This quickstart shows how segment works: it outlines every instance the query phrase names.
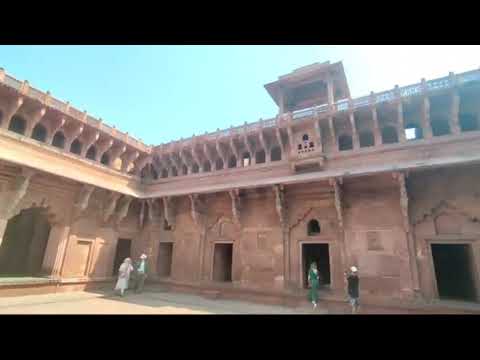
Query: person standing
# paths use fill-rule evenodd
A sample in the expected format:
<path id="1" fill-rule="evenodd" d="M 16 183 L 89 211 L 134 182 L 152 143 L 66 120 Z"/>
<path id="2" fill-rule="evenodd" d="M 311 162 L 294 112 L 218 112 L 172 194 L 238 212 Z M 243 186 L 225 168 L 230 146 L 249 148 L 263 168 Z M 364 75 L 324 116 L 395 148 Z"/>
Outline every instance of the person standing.
<path id="1" fill-rule="evenodd" d="M 136 283 L 135 292 L 140 294 L 143 290 L 144 284 L 144 282 L 147 276 L 147 263 L 146 261 L 147 257 L 144 253 L 140 256 L 140 260 L 137 264 L 136 269 Z"/>
<path id="2" fill-rule="evenodd" d="M 119 268 L 118 280 L 115 287 L 115 291 L 120 291 L 120 294 L 123 298 L 125 290 L 128 289 L 128 285 L 130 277 L 131 272 L 134 270 L 131 264 L 131 260 L 130 258 L 126 258 Z"/>
<path id="3" fill-rule="evenodd" d="M 312 262 L 310 268 L 308 275 L 308 282 L 310 286 L 309 298 L 313 305 L 314 310 L 317 306 L 318 298 L 319 276 L 317 266 L 315 262 Z"/>
<path id="4" fill-rule="evenodd" d="M 358 269 L 353 265 L 350 269 L 350 273 L 346 273 L 346 277 L 348 293 L 350 305 L 352 306 L 352 314 L 358 313 L 359 303 L 359 284 Z"/>

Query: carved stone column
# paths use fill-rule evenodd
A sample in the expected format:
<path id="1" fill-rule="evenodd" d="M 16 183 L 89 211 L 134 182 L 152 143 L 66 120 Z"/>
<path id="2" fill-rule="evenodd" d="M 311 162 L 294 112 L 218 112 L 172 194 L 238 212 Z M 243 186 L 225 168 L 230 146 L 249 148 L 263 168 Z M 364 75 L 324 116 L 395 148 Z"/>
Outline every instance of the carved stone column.
<path id="1" fill-rule="evenodd" d="M 239 195 L 239 189 L 229 190 L 229 194 L 231 198 L 232 204 L 232 213 L 234 222 L 237 226 L 241 227 L 241 218 L 240 214 L 241 208 L 241 203 Z"/>
<path id="2" fill-rule="evenodd" d="M 358 133 L 357 130 L 355 120 L 354 113 L 355 112 L 351 111 L 349 113 L 349 119 L 352 131 L 353 148 L 354 150 L 359 149 L 360 146 Z"/>
<path id="3" fill-rule="evenodd" d="M 140 201 L 140 207 L 139 219 L 139 224 L 138 224 L 140 229 L 142 229 L 144 225 L 145 213 L 145 201 L 143 200 Z"/>
<path id="4" fill-rule="evenodd" d="M 460 99 L 460 97 L 457 90 L 456 89 L 452 91 L 451 98 L 451 104 L 450 125 L 453 134 L 457 135 L 461 133 L 461 128 L 459 122 Z"/>
<path id="5" fill-rule="evenodd" d="M 433 135 L 430 120 L 430 101 L 427 92 L 426 83 L 425 79 L 422 79 L 422 87 L 423 97 L 421 106 L 422 122 L 422 127 L 425 140 L 433 137 Z"/>
<path id="6" fill-rule="evenodd" d="M 277 123 L 277 128 L 275 129 L 275 133 L 276 139 L 281 151 L 281 158 L 284 159 L 286 154 L 286 151 L 285 146 L 283 142 L 280 130 Z"/>
<path id="7" fill-rule="evenodd" d="M 327 89 L 328 103 L 330 107 L 334 104 L 335 100 L 334 99 L 334 93 L 335 95 L 334 88 L 334 83 L 332 78 L 330 76 L 327 81 Z"/>
<path id="8" fill-rule="evenodd" d="M 289 223 L 288 219 L 287 206 L 285 198 L 284 189 L 283 185 L 275 185 L 273 189 L 275 197 L 275 206 L 279 219 L 282 231 L 283 243 L 283 258 L 284 288 L 289 288 L 291 276 L 290 253 L 289 228 Z"/>
<path id="9" fill-rule="evenodd" d="M 400 199 L 400 207 L 403 219 L 403 225 L 407 238 L 407 242 L 408 248 L 410 269 L 412 280 L 412 289 L 418 294 L 420 290 L 419 281 L 418 265 L 417 260 L 415 248 L 415 240 L 411 230 L 411 225 L 409 217 L 409 203 L 408 192 L 406 184 L 406 174 L 398 172 L 400 173 L 392 173 L 393 177 L 397 180 L 399 185 Z"/>
<path id="10" fill-rule="evenodd" d="M 49 236 L 42 266 L 42 273 L 46 274 L 53 278 L 59 278 L 61 275 L 61 270 L 65 255 L 70 231 L 70 226 L 62 222 L 60 223 L 56 223 L 52 225 Z"/>
<path id="11" fill-rule="evenodd" d="M 322 137 L 321 128 L 318 118 L 314 123 L 316 145 L 319 151 L 319 152 L 323 152 L 323 148 Z"/>
<path id="12" fill-rule="evenodd" d="M 329 128 L 332 139 L 332 143 L 334 150 L 335 151 L 339 151 L 337 138 L 334 125 L 333 118 L 331 115 L 328 119 Z"/>
<path id="13" fill-rule="evenodd" d="M 340 244 L 342 264 L 345 269 L 350 263 L 351 259 L 349 258 L 345 242 L 344 216 L 343 205 L 343 192 L 342 188 L 343 180 L 342 178 L 333 178 L 328 181 L 334 190 L 334 199 L 335 207 L 337 214 L 338 225 L 339 229 L 338 229 Z"/>
<path id="14" fill-rule="evenodd" d="M 205 246 L 207 230 L 207 207 L 204 201 L 200 200 L 200 195 L 196 194 L 190 194 L 189 197 L 191 204 L 191 215 L 194 222 L 199 228 L 200 232 L 200 241 L 198 251 L 198 265 L 197 280 L 200 281 L 203 279 L 204 270 Z"/>
<path id="15" fill-rule="evenodd" d="M 404 123 L 403 108 L 403 104 L 400 96 L 398 96 L 396 105 L 397 117 L 397 130 L 399 137 L 399 141 L 400 143 L 404 143 L 407 141 L 405 132 Z"/>
<path id="16" fill-rule="evenodd" d="M 375 106 L 372 106 L 371 109 L 372 118 L 374 126 L 373 131 L 375 146 L 383 144 L 382 143 L 382 139 L 378 118 L 377 110 Z"/>

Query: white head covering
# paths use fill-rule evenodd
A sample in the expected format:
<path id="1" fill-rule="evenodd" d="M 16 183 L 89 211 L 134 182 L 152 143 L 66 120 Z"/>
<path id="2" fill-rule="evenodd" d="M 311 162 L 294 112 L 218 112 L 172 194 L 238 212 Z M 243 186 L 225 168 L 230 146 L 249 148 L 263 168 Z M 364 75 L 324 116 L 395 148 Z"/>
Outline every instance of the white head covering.
<path id="1" fill-rule="evenodd" d="M 351 271 L 355 273 L 356 272 L 359 270 L 354 266 L 353 265 L 350 269 Z"/>
<path id="2" fill-rule="evenodd" d="M 146 254 L 142 254 L 140 257 L 140 259 L 146 259 L 147 257 L 147 255 Z"/>

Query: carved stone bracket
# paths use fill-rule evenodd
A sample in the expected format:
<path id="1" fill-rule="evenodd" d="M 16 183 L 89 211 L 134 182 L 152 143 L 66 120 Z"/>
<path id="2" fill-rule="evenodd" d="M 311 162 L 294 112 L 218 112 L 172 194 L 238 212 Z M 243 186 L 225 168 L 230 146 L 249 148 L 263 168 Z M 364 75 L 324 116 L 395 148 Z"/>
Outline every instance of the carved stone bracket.
<path id="1" fill-rule="evenodd" d="M 342 188 L 341 186 L 343 182 L 342 178 L 334 178 L 329 180 L 330 184 L 334 188 L 335 206 L 337 214 L 338 223 L 340 228 L 343 229 L 344 225 L 343 218 L 343 208 L 342 204 L 343 200 Z"/>
<path id="2" fill-rule="evenodd" d="M 191 215 L 194 222 L 197 226 L 201 226 L 204 225 L 201 220 L 201 215 L 205 214 L 206 208 L 205 204 L 201 201 L 200 196 L 197 194 L 190 194 L 189 197 L 191 204 Z"/>
<path id="3" fill-rule="evenodd" d="M 97 145 L 97 153 L 95 159 L 96 161 L 100 161 L 101 160 L 103 155 L 109 150 L 110 150 L 114 143 L 114 141 L 113 139 L 109 139 Z"/>
<path id="4" fill-rule="evenodd" d="M 139 156 L 140 155 L 138 151 L 134 151 L 130 152 L 125 152 L 122 157 L 122 162 L 121 171 L 123 172 L 127 172 L 129 169 L 129 167 Z"/>
<path id="5" fill-rule="evenodd" d="M 34 128 L 42 119 L 46 113 L 46 109 L 47 108 L 43 107 L 32 113 L 31 119 L 28 123 L 25 132 L 25 136 L 30 137 L 31 137 Z"/>
<path id="6" fill-rule="evenodd" d="M 118 193 L 113 193 L 115 192 L 111 193 L 107 201 L 107 203 L 105 207 L 103 219 L 104 223 L 107 223 L 110 219 L 114 212 L 117 204 L 118 198 L 119 200 L 120 194 Z"/>
<path id="7" fill-rule="evenodd" d="M 241 226 L 241 220 L 240 222 L 241 216 L 241 201 L 239 195 L 239 189 L 229 190 L 229 194 L 231 198 L 232 202 L 232 213 L 234 221 L 237 226 Z"/>
<path id="8" fill-rule="evenodd" d="M 164 216 L 167 223 L 172 229 L 173 230 L 175 230 L 175 224 L 176 226 L 175 219 L 176 221 L 175 216 L 176 216 L 175 211 L 175 202 L 173 198 L 171 197 L 165 197 L 161 200 L 163 200 L 164 210 Z"/>
<path id="9" fill-rule="evenodd" d="M 288 227 L 287 208 L 287 207 L 284 194 L 284 189 L 283 185 L 275 185 L 274 187 L 275 199 L 276 210 L 279 217 L 279 220 L 281 225 L 284 229 Z"/>
<path id="10" fill-rule="evenodd" d="M 150 156 L 146 156 L 137 160 L 134 164 L 134 169 L 135 175 L 140 176 L 143 169 L 147 164 L 152 162 L 152 158 Z"/>
<path id="11" fill-rule="evenodd" d="M 24 168 L 22 170 L 22 174 L 16 178 L 13 185 L 13 189 L 10 191 L 10 195 L 4 206 L 2 210 L 2 218 L 7 219 L 13 216 L 17 212 L 17 208 L 21 201 L 24 197 L 26 193 L 32 177 L 36 172 L 30 169 Z"/>
<path id="12" fill-rule="evenodd" d="M 67 139 L 65 145 L 65 149 L 70 149 L 72 143 L 78 138 L 82 135 L 85 128 L 86 127 L 82 124 L 73 128 L 70 132 L 71 133 L 66 134 Z"/>
<path id="13" fill-rule="evenodd" d="M 129 196 L 123 196 L 120 201 L 119 209 L 116 218 L 116 225 L 119 226 L 123 219 L 127 216 L 130 205 L 133 198 Z"/>
<path id="14" fill-rule="evenodd" d="M 112 164 L 120 157 L 124 154 L 127 149 L 126 145 L 121 145 L 120 143 L 120 145 L 113 147 L 109 150 L 110 157 L 110 161 Z"/>
<path id="15" fill-rule="evenodd" d="M 95 131 L 89 135 L 85 138 L 83 146 L 80 155 L 83 157 L 85 157 L 89 148 L 97 142 L 100 136 L 100 132 L 99 131 Z"/>
<path id="16" fill-rule="evenodd" d="M 23 105 L 24 99 L 23 97 L 18 97 L 11 103 L 9 105 L 6 110 L 6 112 L 4 115 L 5 120 L 3 121 L 1 126 L 4 128 L 8 128 L 10 123 L 11 119 L 20 108 Z"/>
<path id="17" fill-rule="evenodd" d="M 282 155 L 285 153 L 285 144 L 283 142 L 280 130 L 281 129 L 277 127 L 275 130 L 275 134 L 276 136 L 277 142 L 280 147 Z"/>
<path id="18" fill-rule="evenodd" d="M 74 219 L 78 219 L 86 209 L 87 209 L 90 197 L 94 190 L 94 186 L 85 184 L 82 188 L 79 194 L 75 203 L 74 204 L 74 210 L 73 215 Z"/>
<path id="19" fill-rule="evenodd" d="M 45 142 L 51 145 L 55 134 L 65 125 L 66 121 L 65 117 L 61 117 L 60 119 L 50 127 L 49 127 L 48 131 L 48 135 Z"/>
<path id="20" fill-rule="evenodd" d="M 233 155 L 236 157 L 238 163 L 240 161 L 241 155 L 239 150 L 235 143 L 234 138 L 235 137 L 231 137 L 229 140 L 230 149 Z"/>

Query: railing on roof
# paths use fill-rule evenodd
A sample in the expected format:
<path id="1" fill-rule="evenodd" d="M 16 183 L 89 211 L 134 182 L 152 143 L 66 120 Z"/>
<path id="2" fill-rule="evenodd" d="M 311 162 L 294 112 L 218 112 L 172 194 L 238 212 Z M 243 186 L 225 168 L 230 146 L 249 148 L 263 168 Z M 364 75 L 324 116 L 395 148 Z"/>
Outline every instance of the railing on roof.
<path id="1" fill-rule="evenodd" d="M 65 112 L 66 106 L 67 106 L 66 103 L 63 102 L 57 99 L 51 97 L 49 105 L 53 108 L 61 112 Z"/>
<path id="2" fill-rule="evenodd" d="M 61 112 L 65 112 L 74 118 L 80 121 L 84 121 L 85 113 L 75 108 L 70 106 L 67 112 L 67 103 L 61 101 L 52 97 L 48 94 L 41 91 L 28 85 L 28 91 L 24 93 L 33 99 L 45 104 L 45 101 L 48 97 L 48 106 Z M 143 151 L 148 152 L 149 147 L 131 136 L 123 133 L 103 123 L 91 116 L 87 114 L 86 122 L 87 124 L 104 132 L 112 136 L 114 136 L 125 142 L 135 148 L 140 149 Z M 5 74 L 3 78 L 3 83 L 8 86 L 20 92 L 25 90 L 24 89 L 25 82 L 22 82 L 7 74 Z"/>
<path id="3" fill-rule="evenodd" d="M 22 86 L 22 82 L 21 82 L 7 74 L 5 76 L 4 82 L 9 86 L 17 90 L 20 90 Z"/>

